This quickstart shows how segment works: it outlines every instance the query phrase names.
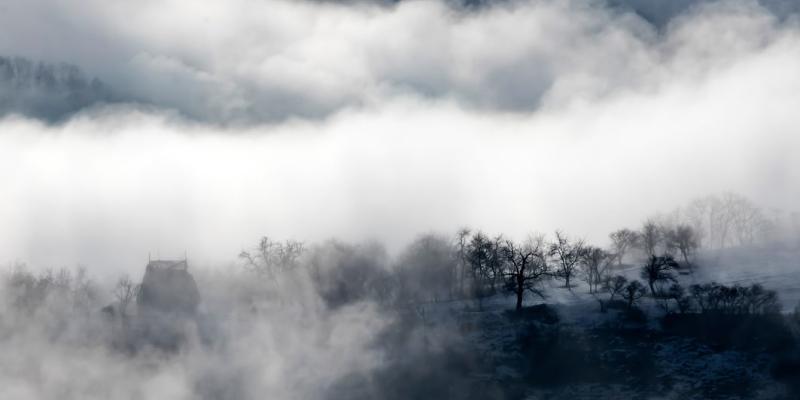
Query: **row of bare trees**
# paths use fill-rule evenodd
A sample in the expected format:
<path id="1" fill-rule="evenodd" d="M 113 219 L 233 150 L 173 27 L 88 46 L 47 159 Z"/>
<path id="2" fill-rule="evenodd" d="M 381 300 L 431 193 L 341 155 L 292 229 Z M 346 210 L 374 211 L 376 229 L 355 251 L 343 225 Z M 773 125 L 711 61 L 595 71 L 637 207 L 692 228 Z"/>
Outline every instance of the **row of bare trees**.
<path id="1" fill-rule="evenodd" d="M 733 193 L 724 193 L 695 199 L 686 206 L 667 214 L 647 219 L 638 231 L 626 228 L 610 233 L 611 251 L 617 256 L 616 264 L 622 264 L 626 256 L 637 250 L 645 259 L 657 255 L 668 255 L 680 260 L 684 265 L 691 268 L 694 257 L 700 248 L 711 249 L 719 249 L 737 246 L 749 246 L 766 241 L 773 227 L 773 223 L 760 208 L 743 196 Z"/>
<path id="2" fill-rule="evenodd" d="M 393 262 L 389 262 L 384 250 L 366 250 L 336 242 L 308 249 L 298 241 L 276 241 L 264 236 L 253 250 L 241 252 L 240 256 L 247 270 L 273 283 L 279 291 L 280 274 L 308 264 L 314 284 L 330 304 L 354 301 L 364 296 L 379 298 L 381 302 L 413 304 L 470 298 L 483 299 L 504 290 L 514 295 L 517 310 L 521 308 L 526 294 L 544 298 L 543 283 L 547 281 L 560 281 L 567 290 L 572 290 L 577 280 L 585 281 L 591 294 L 609 293 L 613 297 L 624 295 L 627 302 L 633 306 L 642 296 L 662 297 L 676 281 L 675 269 L 686 267 L 690 273 L 704 238 L 709 239 L 708 229 L 695 222 L 703 210 L 725 210 L 726 216 L 749 212 L 750 217 L 731 216 L 737 237 L 746 237 L 745 221 L 754 221 L 757 214 L 745 199 L 729 194 L 705 199 L 703 204 L 725 204 L 703 207 L 696 203 L 694 214 L 686 212 L 682 218 L 649 218 L 638 230 L 620 229 L 610 234 L 611 246 L 607 249 L 591 245 L 580 239 L 572 238 L 557 230 L 549 240 L 543 235 L 533 235 L 520 242 L 499 234 L 492 236 L 465 228 L 458 231 L 453 237 L 431 234 L 420 235 Z M 632 253 L 639 253 L 642 282 L 611 279 L 613 270 L 624 264 Z M 337 272 L 330 272 L 330 264 L 334 264 Z M 333 254 L 334 261 L 324 261 Z"/>
<path id="3" fill-rule="evenodd" d="M 597 291 L 615 259 L 615 255 L 601 248 L 585 244 L 583 240 L 570 238 L 561 231 L 556 231 L 552 240 L 548 241 L 544 235 L 533 235 L 522 241 L 515 241 L 499 235 L 491 238 L 479 231 L 471 234 L 468 230 L 461 230 L 458 236 L 459 240 L 458 253 L 463 263 L 455 267 L 460 271 L 454 275 L 468 283 L 459 282 L 459 288 L 468 287 L 468 294 L 479 298 L 496 293 L 498 286 L 515 295 L 516 301 L 516 309 L 521 309 L 525 293 L 543 297 L 542 284 L 545 280 L 555 279 L 563 281 L 565 289 L 572 290 L 576 279 L 583 279 L 589 286 L 590 293 Z"/>
<path id="4" fill-rule="evenodd" d="M 258 246 L 250 251 L 242 250 L 239 255 L 239 258 L 244 261 L 244 267 L 249 271 L 261 278 L 265 279 L 277 287 L 280 287 L 280 273 L 295 269 L 299 264 L 300 257 L 305 252 L 304 243 L 294 240 L 276 241 L 267 236 L 263 236 L 259 241 Z"/>
<path id="5" fill-rule="evenodd" d="M 489 236 L 482 232 L 460 229 L 453 240 L 437 234 L 421 235 L 406 248 L 392 265 L 387 265 L 385 254 L 374 247 L 357 248 L 333 241 L 307 250 L 302 243 L 293 241 L 280 242 L 264 237 L 254 249 L 241 252 L 240 257 L 246 270 L 267 281 L 274 283 L 274 290 L 280 290 L 280 282 L 282 274 L 301 265 L 308 266 L 311 277 L 323 298 L 331 304 L 340 304 L 368 294 L 384 302 L 407 303 L 420 303 L 469 298 L 483 299 L 505 289 L 515 295 L 517 309 L 521 308 L 526 294 L 543 297 L 541 284 L 546 280 L 554 279 L 561 280 L 565 288 L 572 290 L 577 279 L 586 280 L 592 292 L 597 291 L 615 258 L 613 254 L 600 248 L 588 245 L 582 240 L 570 238 L 561 231 L 556 231 L 552 240 L 547 240 L 544 235 L 533 235 L 522 241 L 516 241 L 501 235 Z M 363 287 L 367 284 L 383 288 L 379 292 Z"/>
<path id="6" fill-rule="evenodd" d="M 663 222 L 658 222 L 653 219 L 648 219 L 639 231 L 624 228 L 611 233 L 610 236 L 612 251 L 615 255 L 617 265 L 621 265 L 625 256 L 633 250 L 638 250 L 647 258 L 658 255 L 668 255 L 672 257 L 679 257 L 686 266 L 691 268 L 693 259 L 700 247 L 700 234 L 691 226 L 684 224 L 675 225 Z"/>
<path id="7" fill-rule="evenodd" d="M 643 264 L 640 271 L 640 277 L 645 283 L 618 275 L 604 277 L 601 289 L 595 292 L 595 297 L 600 303 L 601 311 L 605 311 L 608 305 L 621 298 L 628 310 L 634 308 L 642 298 L 649 295 L 666 313 L 703 313 L 744 315 L 778 313 L 780 308 L 776 292 L 769 290 L 758 284 L 745 287 L 737 285 L 729 286 L 722 285 L 715 282 L 690 285 L 688 291 L 679 283 L 675 271 L 679 264 L 669 255 L 649 257 Z"/>
<path id="8" fill-rule="evenodd" d="M 10 310 L 26 315 L 37 315 L 41 314 L 65 316 L 69 315 L 82 316 L 87 316 L 97 307 L 102 296 L 97 284 L 90 279 L 86 269 L 81 266 L 74 270 L 63 268 L 56 270 L 49 269 L 36 273 L 32 272 L 25 264 L 18 263 L 3 274 L 0 283 L 0 294 L 4 303 L 10 306 Z M 58 323 L 56 319 L 47 322 Z"/>
<path id="9" fill-rule="evenodd" d="M 770 230 L 772 224 L 763 211 L 747 198 L 735 193 L 728 192 L 718 195 L 712 195 L 696 199 L 691 202 L 685 207 L 676 211 L 673 218 L 680 220 L 691 226 L 699 233 L 704 247 L 712 249 L 717 249 L 735 246 L 746 246 L 755 244 L 764 238 Z"/>
<path id="10" fill-rule="evenodd" d="M 578 279 L 586 282 L 590 293 L 602 292 L 612 268 L 620 261 L 620 253 L 625 250 L 620 241 L 615 252 L 587 244 L 584 240 L 572 238 L 557 230 L 549 241 L 544 235 L 531 235 L 521 242 L 501 235 L 490 236 L 480 231 L 465 229 L 458 230 L 453 241 L 442 235 L 428 234 L 420 236 L 403 251 L 393 265 L 388 266 L 384 251 L 360 249 L 336 242 L 310 249 L 307 261 L 300 258 L 307 250 L 302 243 L 293 241 L 279 242 L 263 237 L 255 249 L 239 254 L 246 269 L 257 276 L 275 284 L 275 289 L 279 290 L 280 274 L 307 263 L 311 270 L 311 277 L 323 297 L 331 304 L 353 301 L 368 294 L 385 302 L 412 304 L 469 298 L 482 299 L 493 295 L 502 290 L 514 295 L 516 309 L 521 309 L 526 295 L 544 298 L 543 285 L 546 281 L 561 281 L 565 289 L 572 290 Z M 655 261 L 667 260 L 674 265 L 673 258 L 666 256 L 651 256 L 651 263 L 656 269 L 660 264 Z M 654 293 L 661 278 L 655 270 L 656 277 L 648 280 L 650 291 Z M 623 230 L 611 235 L 636 238 L 640 235 Z M 629 239 L 629 246 L 639 245 L 639 239 Z M 383 288 L 378 292 L 364 285 Z"/>

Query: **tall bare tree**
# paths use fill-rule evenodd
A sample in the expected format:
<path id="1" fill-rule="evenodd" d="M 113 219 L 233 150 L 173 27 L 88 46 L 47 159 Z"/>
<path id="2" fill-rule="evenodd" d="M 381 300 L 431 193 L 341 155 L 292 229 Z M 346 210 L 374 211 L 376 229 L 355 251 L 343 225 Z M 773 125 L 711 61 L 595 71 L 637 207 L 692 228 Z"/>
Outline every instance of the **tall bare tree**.
<path id="1" fill-rule="evenodd" d="M 583 256 L 584 248 L 584 242 L 581 240 L 570 240 L 565 234 L 560 231 L 556 231 L 554 240 L 549 246 L 548 255 L 554 258 L 555 264 L 555 269 L 554 274 L 565 281 L 565 287 L 571 291 L 571 279 L 576 275 L 579 270 L 580 262 Z"/>
<path id="2" fill-rule="evenodd" d="M 639 232 L 641 246 L 646 256 L 651 257 L 655 255 L 658 249 L 658 246 L 662 239 L 662 230 L 657 222 L 652 219 L 648 219 L 643 225 L 640 234 Z"/>
<path id="3" fill-rule="evenodd" d="M 609 236 L 612 243 L 612 251 L 616 259 L 618 266 L 621 265 L 625 256 L 630 249 L 638 247 L 640 239 L 639 234 L 631 229 L 623 228 L 611 233 Z"/>
<path id="4" fill-rule="evenodd" d="M 747 198 L 735 193 L 727 192 L 719 195 L 712 195 L 693 200 L 683 211 L 686 221 L 694 228 L 700 237 L 702 246 L 708 248 L 722 248 L 733 246 L 752 245 L 765 236 L 771 228 L 770 220 L 764 215 L 763 211 Z"/>
<path id="5" fill-rule="evenodd" d="M 505 240 L 501 233 L 492 238 L 491 255 L 489 262 L 489 267 L 492 273 L 492 278 L 491 287 L 493 292 L 495 291 L 498 280 L 502 279 L 503 275 L 502 275 L 506 261 L 503 248 Z"/>
<path id="6" fill-rule="evenodd" d="M 467 248 L 466 255 L 467 261 L 470 267 L 470 277 L 472 280 L 472 294 L 477 297 L 481 298 L 494 292 L 493 282 L 494 278 L 494 272 L 492 268 L 492 259 L 494 252 L 494 246 L 492 240 L 482 232 L 478 231 L 472 235 Z"/>
<path id="7" fill-rule="evenodd" d="M 680 224 L 666 231 L 665 238 L 668 247 L 678 252 L 683 260 L 685 265 L 691 268 L 692 264 L 691 260 L 700 245 L 700 239 L 699 235 L 694 228 L 687 224 Z"/>
<path id="8" fill-rule="evenodd" d="M 503 274 L 506 278 L 506 288 L 516 295 L 516 310 L 521 311 L 524 294 L 528 291 L 540 297 L 545 298 L 540 286 L 541 281 L 547 277 L 549 271 L 544 240 L 542 236 L 536 236 L 530 238 L 522 244 L 518 244 L 511 240 L 506 240 L 503 247 L 503 252 L 507 261 L 505 270 Z"/>
<path id="9" fill-rule="evenodd" d="M 465 284 L 468 274 L 469 267 L 468 252 L 471 230 L 468 228 L 464 227 L 459 229 L 456 235 L 456 252 L 457 254 L 456 259 L 459 261 L 455 264 L 454 277 L 455 281 L 458 282 L 458 295 L 462 297 L 465 293 Z"/>
<path id="10" fill-rule="evenodd" d="M 586 246 L 582 252 L 580 261 L 583 271 L 583 276 L 589 287 L 589 293 L 595 293 L 599 288 L 608 271 L 610 265 L 614 259 L 613 255 L 598 247 L 590 246 Z"/>
<path id="11" fill-rule="evenodd" d="M 265 236 L 260 239 L 258 246 L 252 251 L 243 251 L 239 254 L 239 258 L 244 260 L 245 264 L 245 268 L 259 276 L 264 277 L 273 282 L 277 288 L 280 286 L 278 279 L 278 273 L 291 270 L 297 267 L 300 257 L 305 251 L 303 242 L 288 240 L 281 242 L 275 241 Z"/>
<path id="12" fill-rule="evenodd" d="M 727 204 L 730 208 L 732 231 L 735 244 L 742 246 L 747 246 L 755 244 L 757 240 L 764 236 L 770 228 L 770 222 L 760 209 L 748 199 L 740 195 L 732 194 L 728 194 L 728 200 Z"/>
<path id="13" fill-rule="evenodd" d="M 124 322 L 128 316 L 128 308 L 130 304 L 135 298 L 139 290 L 139 285 L 136 284 L 126 275 L 120 278 L 114 288 L 113 294 L 119 305 L 119 310 Z"/>

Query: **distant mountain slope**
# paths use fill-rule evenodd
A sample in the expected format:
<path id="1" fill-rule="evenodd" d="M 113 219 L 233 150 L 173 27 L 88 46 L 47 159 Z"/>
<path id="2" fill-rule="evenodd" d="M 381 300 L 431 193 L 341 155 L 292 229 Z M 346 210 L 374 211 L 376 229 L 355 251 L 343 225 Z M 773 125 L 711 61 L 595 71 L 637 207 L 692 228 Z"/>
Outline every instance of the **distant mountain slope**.
<path id="1" fill-rule="evenodd" d="M 96 104 L 113 101 L 110 88 L 98 79 L 88 77 L 76 66 L 68 64 L 51 64 L 32 61 L 24 58 L 0 56 L 0 117 L 12 114 L 18 114 L 51 122 L 58 122 L 83 109 Z"/>

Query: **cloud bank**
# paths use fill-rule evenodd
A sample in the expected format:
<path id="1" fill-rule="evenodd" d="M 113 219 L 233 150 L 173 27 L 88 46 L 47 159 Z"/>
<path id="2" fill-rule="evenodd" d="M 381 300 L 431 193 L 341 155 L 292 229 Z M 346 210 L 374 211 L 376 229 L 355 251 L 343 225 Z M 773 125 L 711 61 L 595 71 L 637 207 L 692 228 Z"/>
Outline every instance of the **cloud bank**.
<path id="1" fill-rule="evenodd" d="M 438 1 L 366 2 L 240 1 L 197 4 L 182 1 L 124 3 L 97 1 L 79 7 L 64 1 L 3 2 L 0 54 L 52 65 L 70 64 L 106 85 L 113 95 L 67 111 L 66 118 L 49 118 L 47 109 L 6 109 L 0 127 L 0 180 L 4 185 L 0 209 L 0 261 L 20 259 L 43 265 L 84 263 L 110 270 L 139 268 L 147 252 L 195 257 L 209 263 L 223 263 L 262 234 L 318 241 L 334 235 L 353 240 L 377 238 L 397 247 L 422 230 L 449 230 L 464 224 L 517 235 L 561 228 L 600 242 L 612 228 L 638 223 L 644 215 L 680 204 L 691 197 L 724 190 L 738 191 L 769 207 L 792 209 L 800 194 L 796 111 L 800 105 L 800 30 L 789 6 L 781 14 L 778 2 L 699 2 L 657 13 L 663 21 L 646 16 L 648 2 L 511 1 L 464 7 Z"/>
<path id="2" fill-rule="evenodd" d="M 621 91 L 651 89 L 678 75 L 710 73 L 709 69 L 781 35 L 787 23 L 775 2 L 670 2 L 671 6 L 656 6 L 654 2 L 636 1 L 614 3 L 569 1 L 503 1 L 467 8 L 441 1 L 373 2 L 239 1 L 212 2 L 200 7 L 184 1 L 128 4 L 97 1 L 81 8 L 61 1 L 7 2 L 1 21 L 5 32 L 0 42 L 0 54 L 25 57 L 33 60 L 76 65 L 116 90 L 115 101 L 139 103 L 180 112 L 184 116 L 206 122 L 242 124 L 325 117 L 347 108 L 381 105 L 389 98 L 404 95 L 454 100 L 467 109 L 521 113 L 570 103 L 578 99 L 599 99 Z M 657 17 L 665 27 L 649 23 Z"/>

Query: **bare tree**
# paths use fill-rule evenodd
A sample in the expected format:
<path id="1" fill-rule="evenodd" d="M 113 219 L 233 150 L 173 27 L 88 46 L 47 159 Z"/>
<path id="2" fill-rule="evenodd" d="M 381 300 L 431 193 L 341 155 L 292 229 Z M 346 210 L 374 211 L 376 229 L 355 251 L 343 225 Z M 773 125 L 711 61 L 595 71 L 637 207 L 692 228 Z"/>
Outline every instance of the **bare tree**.
<path id="1" fill-rule="evenodd" d="M 490 252 L 489 266 L 492 276 L 491 287 L 493 292 L 495 292 L 497 282 L 503 278 L 503 271 L 505 267 L 506 260 L 503 248 L 505 239 L 500 233 L 492 239 L 491 254 Z"/>
<path id="2" fill-rule="evenodd" d="M 648 219 L 643 225 L 642 229 L 639 235 L 640 237 L 640 243 L 643 250 L 648 257 L 654 256 L 656 254 L 658 246 L 662 238 L 662 230 L 654 220 Z"/>
<path id="3" fill-rule="evenodd" d="M 677 264 L 672 257 L 667 255 L 661 256 L 652 255 L 644 265 L 641 271 L 641 276 L 647 283 L 653 297 L 657 297 L 658 294 L 655 288 L 657 284 L 668 282 L 676 282 L 675 276 L 672 272 L 677 266 Z"/>
<path id="4" fill-rule="evenodd" d="M 548 266 L 546 257 L 544 239 L 540 236 L 534 236 L 522 244 L 517 244 L 510 240 L 506 240 L 503 247 L 503 252 L 507 261 L 506 270 L 503 274 L 506 278 L 506 288 L 516 295 L 516 310 L 521 311 L 524 294 L 528 291 L 544 299 L 544 295 L 539 286 L 540 282 L 548 275 Z"/>
<path id="5" fill-rule="evenodd" d="M 284 271 L 293 269 L 297 267 L 300 256 L 304 253 L 305 249 L 302 242 L 291 240 L 286 240 L 282 245 L 278 245 L 276 249 L 277 262 L 276 264 L 280 270 Z"/>
<path id="6" fill-rule="evenodd" d="M 598 247 L 588 246 L 583 249 L 581 256 L 581 265 L 583 268 L 583 276 L 589 287 L 589 293 L 595 293 L 600 286 L 604 277 L 605 276 L 614 257 L 613 255 Z"/>
<path id="7" fill-rule="evenodd" d="M 729 193 L 726 194 L 727 200 L 726 204 L 731 208 L 730 212 L 731 218 L 731 228 L 736 245 L 743 246 L 752 245 L 769 230 L 770 226 L 769 220 L 765 217 L 761 209 L 746 198 L 740 195 Z"/>
<path id="8" fill-rule="evenodd" d="M 130 304 L 135 298 L 138 293 L 140 285 L 135 284 L 127 275 L 123 275 L 118 281 L 113 290 L 113 294 L 119 305 L 119 311 L 124 321 L 128 316 L 128 308 Z"/>
<path id="9" fill-rule="evenodd" d="M 454 278 L 458 285 L 459 297 L 465 294 L 465 282 L 467 278 L 467 273 L 469 269 L 468 250 L 471 231 L 469 228 L 464 227 L 464 228 L 459 229 L 456 235 L 456 249 L 458 262 L 455 266 L 454 274 Z M 452 292 L 450 297 L 453 297 Z"/>
<path id="10" fill-rule="evenodd" d="M 603 286 L 605 291 L 609 294 L 609 301 L 613 301 L 616 296 L 622 294 L 624 288 L 628 282 L 627 278 L 618 274 L 617 276 L 607 278 L 604 282 Z"/>
<path id="11" fill-rule="evenodd" d="M 565 280 L 565 287 L 571 291 L 571 279 L 578 273 L 579 264 L 583 256 L 584 248 L 584 244 L 582 240 L 571 241 L 567 236 L 560 231 L 555 231 L 555 240 L 550 244 L 548 254 L 549 256 L 554 257 L 556 265 L 555 275 Z"/>
<path id="12" fill-rule="evenodd" d="M 493 256 L 495 252 L 493 241 L 479 231 L 472 236 L 467 247 L 466 254 L 466 258 L 470 268 L 470 273 L 472 280 L 472 294 L 479 299 L 483 297 L 494 293 L 494 283 Z"/>
<path id="13" fill-rule="evenodd" d="M 691 260 L 700 245 L 700 238 L 695 229 L 686 224 L 679 224 L 668 231 L 665 236 L 665 240 L 668 244 L 667 247 L 671 248 L 680 253 L 685 265 L 691 268 L 692 264 Z"/>
<path id="14" fill-rule="evenodd" d="M 686 219 L 694 228 L 702 241 L 701 245 L 708 248 L 723 248 L 735 245 L 752 245 L 764 236 L 771 227 L 770 221 L 758 207 L 745 197 L 735 193 L 727 192 L 720 195 L 713 195 L 693 200 L 684 211 Z"/>
<path id="15" fill-rule="evenodd" d="M 637 304 L 640 299 L 646 295 L 646 289 L 637 279 L 626 284 L 622 292 L 623 298 L 626 303 L 629 310 L 634 308 Z"/>
<path id="16" fill-rule="evenodd" d="M 714 248 L 723 248 L 727 246 L 728 238 L 728 234 L 730 230 L 732 219 L 731 211 L 728 206 L 728 202 L 730 198 L 724 199 L 719 196 L 710 196 L 700 200 L 706 215 L 709 235 L 709 247 Z"/>
<path id="17" fill-rule="evenodd" d="M 278 276 L 279 272 L 291 270 L 297 266 L 300 257 L 304 251 L 304 246 L 302 242 L 291 240 L 287 240 L 284 242 L 275 241 L 265 236 L 260 239 L 259 244 L 253 252 L 243 251 L 239 254 L 239 258 L 244 260 L 245 264 L 245 268 L 261 277 L 265 277 L 279 287 Z"/>
<path id="18" fill-rule="evenodd" d="M 606 304 L 613 302 L 616 296 L 623 294 L 624 289 L 628 282 L 628 281 L 624 276 L 618 275 L 613 277 L 609 276 L 604 277 L 602 284 L 599 291 L 595 293 L 595 298 L 600 304 L 601 312 L 606 312 Z M 601 298 L 597 296 L 598 292 L 605 292 L 609 297 L 605 303 Z"/>
<path id="19" fill-rule="evenodd" d="M 630 229 L 624 228 L 613 232 L 609 236 L 612 243 L 612 250 L 617 261 L 617 265 L 621 265 L 625 255 L 631 249 L 639 246 L 640 237 L 638 233 Z"/>

